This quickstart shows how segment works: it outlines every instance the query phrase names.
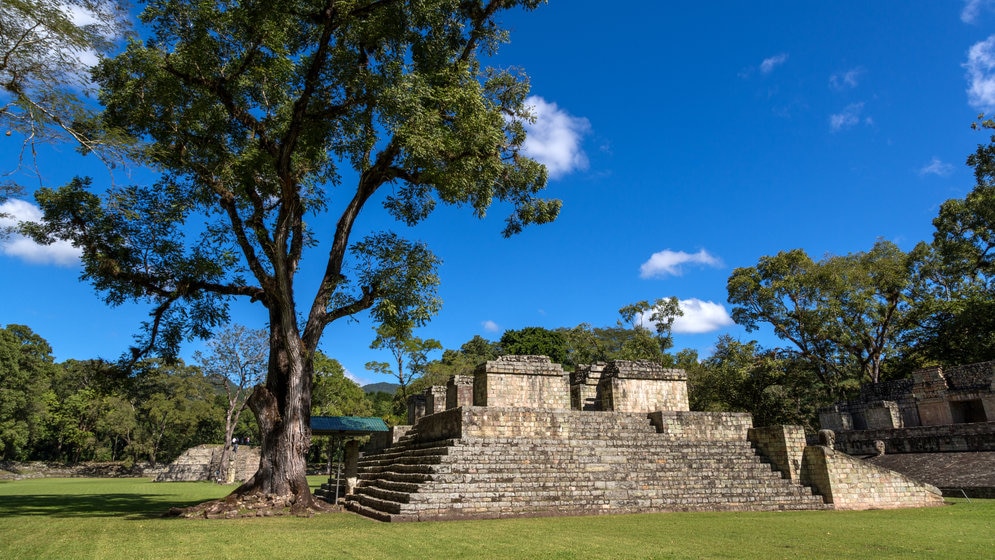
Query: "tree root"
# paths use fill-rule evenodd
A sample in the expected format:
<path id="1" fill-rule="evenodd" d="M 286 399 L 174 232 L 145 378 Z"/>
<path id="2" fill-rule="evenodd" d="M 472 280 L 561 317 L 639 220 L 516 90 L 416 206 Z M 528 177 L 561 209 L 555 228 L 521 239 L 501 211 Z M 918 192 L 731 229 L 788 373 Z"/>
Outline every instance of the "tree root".
<path id="1" fill-rule="evenodd" d="M 222 499 L 209 501 L 185 508 L 172 507 L 164 516 L 203 519 L 232 519 L 239 518 L 284 516 L 288 515 L 307 517 L 332 510 L 332 506 L 308 495 L 309 499 L 300 500 L 300 496 L 292 494 L 281 495 L 256 493 L 239 494 L 233 493 Z"/>

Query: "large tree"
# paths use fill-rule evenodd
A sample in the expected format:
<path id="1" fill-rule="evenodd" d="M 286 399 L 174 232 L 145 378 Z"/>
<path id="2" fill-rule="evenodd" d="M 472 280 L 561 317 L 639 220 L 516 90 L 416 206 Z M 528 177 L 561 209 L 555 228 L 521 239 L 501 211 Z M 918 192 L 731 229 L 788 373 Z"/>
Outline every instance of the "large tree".
<path id="1" fill-rule="evenodd" d="M 423 373 L 428 362 L 428 354 L 437 350 L 443 350 L 440 342 L 434 339 L 424 339 L 414 336 L 409 324 L 399 324 L 388 323 L 380 326 L 377 330 L 377 335 L 370 347 L 379 350 L 386 350 L 390 354 L 392 362 L 371 361 L 365 364 L 366 369 L 396 378 L 399 386 L 397 395 L 404 404 L 409 396 L 408 387 L 412 381 Z"/>
<path id="2" fill-rule="evenodd" d="M 913 265 L 911 258 L 891 242 L 878 241 L 870 251 L 827 257 L 817 263 L 799 249 L 762 257 L 756 267 L 737 268 L 728 280 L 729 301 L 735 306 L 732 312 L 733 319 L 749 331 L 756 330 L 762 322 L 769 324 L 777 336 L 792 343 L 800 356 L 812 364 L 821 384 L 829 394 L 834 394 L 862 381 L 878 382 L 881 378 L 884 360 L 895 352 L 895 345 L 907 324 Z"/>
<path id="3" fill-rule="evenodd" d="M 28 458 L 32 447 L 44 434 L 47 412 L 45 395 L 49 388 L 56 369 L 50 347 L 46 341 L 26 326 L 12 324 L 0 329 L 0 460 L 22 460 Z"/>
<path id="4" fill-rule="evenodd" d="M 995 134 L 984 144 L 979 144 L 975 152 L 967 158 L 967 164 L 974 169 L 976 184 L 964 198 L 946 200 L 941 206 L 938 215 L 933 221 L 935 231 L 931 245 L 916 248 L 926 256 L 919 277 L 921 323 L 912 340 L 914 353 L 925 363 L 958 364 L 986 361 L 995 358 Z M 995 128 L 995 121 L 981 117 L 974 127 L 987 132 Z"/>
<path id="5" fill-rule="evenodd" d="M 145 42 L 132 41 L 122 55 L 102 63 L 96 72 L 108 126 L 122 129 L 146 143 L 145 159 L 162 174 L 157 184 L 114 189 L 100 196 L 82 178 L 57 191 L 43 190 L 35 196 L 45 213 L 44 223 L 32 229 L 37 239 L 68 239 L 83 249 L 84 273 L 112 304 L 134 299 L 153 301 L 152 317 L 134 353 L 172 353 L 185 337 L 204 336 L 227 320 L 227 307 L 234 297 L 259 303 L 268 311 L 270 351 L 266 383 L 255 388 L 248 402 L 260 426 L 262 460 L 256 475 L 233 493 L 232 500 L 275 495 L 295 513 L 320 508 L 308 491 L 304 458 L 310 442 L 309 422 L 314 356 L 325 329 L 332 322 L 367 310 L 377 324 L 423 324 L 435 309 L 435 259 L 426 246 L 386 230 L 353 240 L 357 218 L 372 204 L 381 203 L 389 215 L 408 226 L 424 220 L 439 202 L 468 207 L 481 218 L 495 199 L 511 206 L 503 234 L 512 235 L 528 224 L 550 222 L 559 213 L 560 201 L 539 198 L 546 181 L 545 167 L 521 154 L 525 134 L 527 79 L 517 71 L 485 68 L 479 56 L 492 54 L 507 35 L 495 19 L 503 9 L 536 7 L 541 0 L 291 0 L 188 2 L 150 0 L 141 18 L 150 34 Z M 296 279 L 304 260 L 322 253 L 313 292 L 303 294 Z"/>

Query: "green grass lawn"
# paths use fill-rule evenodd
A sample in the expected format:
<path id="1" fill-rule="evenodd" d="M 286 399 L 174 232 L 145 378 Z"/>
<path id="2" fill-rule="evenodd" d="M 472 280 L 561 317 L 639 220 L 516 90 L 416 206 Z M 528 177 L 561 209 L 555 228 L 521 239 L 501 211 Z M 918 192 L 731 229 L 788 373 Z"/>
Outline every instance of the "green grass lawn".
<path id="1" fill-rule="evenodd" d="M 194 520 L 160 517 L 171 506 L 184 506 L 223 496 L 233 488 L 206 483 L 154 483 L 146 479 L 37 479 L 0 482 L 0 559 L 280 558 L 285 559 L 354 558 L 366 559 L 429 558 L 763 558 L 982 558 L 995 556 L 995 500 L 952 500 L 947 507 L 920 509 L 856 512 L 682 513 L 395 524 L 377 523 L 348 513 L 326 514 L 308 518 L 274 518 L 231 520 Z M 314 485 L 324 477 L 311 477 Z"/>

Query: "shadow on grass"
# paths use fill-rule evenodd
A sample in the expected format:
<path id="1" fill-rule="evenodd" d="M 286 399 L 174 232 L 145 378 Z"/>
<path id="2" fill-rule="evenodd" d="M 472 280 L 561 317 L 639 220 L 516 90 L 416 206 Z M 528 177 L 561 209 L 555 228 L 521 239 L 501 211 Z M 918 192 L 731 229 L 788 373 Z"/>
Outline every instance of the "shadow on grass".
<path id="1" fill-rule="evenodd" d="M 145 519 L 162 517 L 170 507 L 186 507 L 202 503 L 204 499 L 189 501 L 172 500 L 167 496 L 117 493 L 115 494 L 68 495 L 24 495 L 4 496 L 0 506 L 0 517 L 35 516 L 47 516 L 63 518 L 74 517 L 122 517 L 128 519 Z"/>

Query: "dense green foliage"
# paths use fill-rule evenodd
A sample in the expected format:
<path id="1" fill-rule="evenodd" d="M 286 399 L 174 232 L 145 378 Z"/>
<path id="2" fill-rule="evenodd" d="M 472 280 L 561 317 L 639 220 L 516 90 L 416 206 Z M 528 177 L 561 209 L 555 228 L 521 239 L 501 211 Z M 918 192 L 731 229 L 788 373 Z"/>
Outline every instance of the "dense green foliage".
<path id="1" fill-rule="evenodd" d="M 290 517 L 209 522 L 160 517 L 170 506 L 187 505 L 222 496 L 225 488 L 206 483 L 152 483 L 145 479 L 39 479 L 0 483 L 0 534 L 18 536 L 0 540 L 0 557 L 42 559 L 118 559 L 229 558 L 245 560 L 287 557 L 290 546 L 294 557 L 380 559 L 602 558 L 625 559 L 755 558 L 765 560 L 775 558 L 982 558 L 991 547 L 991 521 L 995 516 L 995 500 L 954 500 L 947 507 L 856 512 L 678 513 L 389 524 L 375 523 L 349 513 L 322 514 L 311 518 Z"/>
<path id="2" fill-rule="evenodd" d="M 220 443 L 223 435 L 224 410 L 217 386 L 197 368 L 155 360 L 140 362 L 130 376 L 114 365 L 97 360 L 54 363 L 48 343 L 25 326 L 9 325 L 0 331 L 0 375 L 4 387 L 0 392 L 0 460 L 36 459 L 73 463 L 92 460 L 145 461 L 158 462 L 171 460 L 189 446 L 201 443 Z"/>
<path id="3" fill-rule="evenodd" d="M 73 464 L 88 461 L 107 461 L 168 463 L 192 445 L 228 443 L 232 437 L 259 441 L 258 429 L 251 415 L 238 415 L 245 408 L 244 396 L 234 399 L 233 386 L 255 378 L 245 370 L 228 376 L 216 353 L 197 356 L 203 362 L 194 366 L 160 360 L 142 360 L 129 372 L 118 365 L 98 360 L 54 362 L 48 342 L 22 325 L 9 325 L 0 329 L 0 461 L 41 460 Z M 392 412 L 393 397 L 366 393 L 346 375 L 338 361 L 319 354 L 316 358 L 315 396 L 312 414 L 378 416 L 397 421 Z M 244 329 L 233 329 L 213 341 L 216 351 L 220 342 L 230 343 L 232 332 L 245 334 Z M 225 363 L 251 368 L 254 359 L 243 352 L 237 361 Z"/>
<path id="4" fill-rule="evenodd" d="M 820 387 L 831 395 L 841 396 L 845 390 L 863 381 L 878 382 L 881 378 L 884 359 L 893 353 L 910 307 L 909 290 L 912 284 L 912 264 L 909 257 L 891 242 L 879 241 L 869 252 L 829 257 L 814 262 L 802 249 L 783 251 L 772 257 L 762 257 L 756 267 L 736 268 L 728 282 L 729 300 L 734 306 L 732 313 L 734 320 L 751 332 L 763 324 L 771 326 L 778 337 L 790 343 L 794 352 L 809 363 Z"/>

